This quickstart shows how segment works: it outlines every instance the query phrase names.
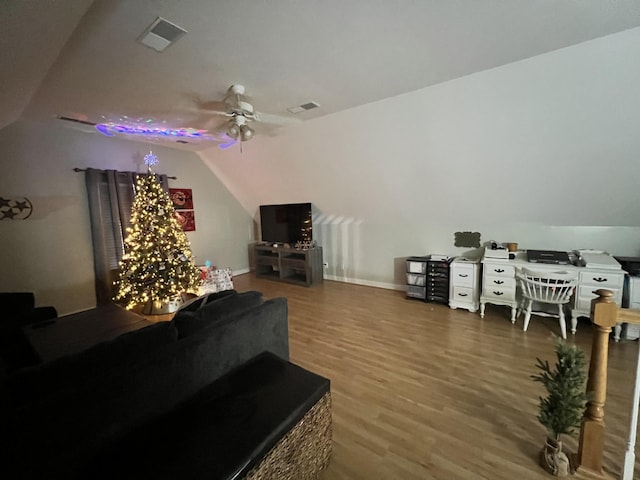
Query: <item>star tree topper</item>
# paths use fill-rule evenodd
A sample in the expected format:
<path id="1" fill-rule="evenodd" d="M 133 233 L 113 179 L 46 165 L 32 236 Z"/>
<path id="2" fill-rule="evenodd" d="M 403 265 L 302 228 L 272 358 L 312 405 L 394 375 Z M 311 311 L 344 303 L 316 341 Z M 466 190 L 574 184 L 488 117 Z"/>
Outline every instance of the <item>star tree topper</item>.
<path id="1" fill-rule="evenodd" d="M 150 170 L 151 166 L 158 164 L 158 160 L 157 156 L 152 153 L 152 151 L 150 151 L 144 158 L 145 163 L 148 167 Z"/>

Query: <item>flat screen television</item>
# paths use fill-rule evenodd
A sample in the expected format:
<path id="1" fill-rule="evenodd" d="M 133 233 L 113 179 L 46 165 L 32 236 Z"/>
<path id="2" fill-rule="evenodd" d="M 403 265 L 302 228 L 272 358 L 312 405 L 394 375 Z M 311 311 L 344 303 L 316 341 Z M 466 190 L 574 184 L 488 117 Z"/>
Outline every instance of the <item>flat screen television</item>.
<path id="1" fill-rule="evenodd" d="M 261 237 L 263 242 L 279 244 L 287 244 L 294 246 L 297 241 L 312 241 L 312 212 L 311 203 L 296 203 L 294 204 L 266 205 L 260 206 Z"/>

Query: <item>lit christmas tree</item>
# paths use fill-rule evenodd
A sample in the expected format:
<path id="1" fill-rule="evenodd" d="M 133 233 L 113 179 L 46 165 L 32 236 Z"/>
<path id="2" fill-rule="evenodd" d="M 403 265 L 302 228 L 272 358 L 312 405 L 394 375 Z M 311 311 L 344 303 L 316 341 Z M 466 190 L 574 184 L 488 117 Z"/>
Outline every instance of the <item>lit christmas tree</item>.
<path id="1" fill-rule="evenodd" d="M 157 157 L 150 152 L 145 158 L 145 163 L 149 166 L 148 175 L 139 175 L 136 184 L 136 194 L 132 209 L 131 228 L 126 229 L 128 234 L 125 243 L 125 252 L 120 264 L 119 278 L 116 282 L 118 292 L 114 300 L 129 309 L 141 304 L 147 305 L 151 302 L 156 305 L 174 300 L 181 292 L 197 293 L 200 282 L 200 271 L 194 264 L 188 239 L 176 220 L 174 208 L 168 193 L 164 191 L 151 170 L 151 165 L 157 164 Z"/>

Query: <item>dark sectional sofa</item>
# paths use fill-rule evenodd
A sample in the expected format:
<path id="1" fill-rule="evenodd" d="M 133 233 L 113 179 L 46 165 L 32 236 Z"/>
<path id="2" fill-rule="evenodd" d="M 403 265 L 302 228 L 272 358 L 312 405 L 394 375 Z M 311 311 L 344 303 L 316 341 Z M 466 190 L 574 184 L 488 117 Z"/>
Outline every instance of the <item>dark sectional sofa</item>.
<path id="1" fill-rule="evenodd" d="M 227 291 L 196 299 L 179 311 L 171 322 L 161 322 L 124 335 L 81 352 L 33 367 L 23 368 L 5 378 L 0 388 L 0 478 L 95 478 L 113 469 L 112 478 L 159 478 L 159 474 L 127 476 L 127 467 L 116 473 L 117 469 L 132 462 L 127 456 L 145 437 L 147 446 L 163 432 L 167 435 L 162 442 L 180 441 L 184 447 L 186 437 L 207 452 L 199 471 L 190 468 L 194 458 L 187 461 L 188 455 L 155 458 L 153 466 L 162 460 L 168 465 L 181 467 L 181 478 L 239 478 L 258 463 L 266 447 L 273 448 L 273 431 L 287 432 L 306 410 L 309 402 L 329 392 L 329 381 L 289 363 L 288 328 L 288 306 L 285 298 L 264 299 L 260 293 Z M 268 440 L 251 432 L 256 425 L 267 425 L 255 416 L 256 405 L 264 405 L 279 395 L 274 389 L 294 390 L 307 383 L 299 400 L 280 413 L 283 420 L 269 429 Z M 236 436 L 237 448 L 218 457 L 198 440 L 207 436 L 221 440 L 225 435 Z M 246 402 L 246 414 L 241 413 L 239 426 L 248 430 L 246 436 L 238 435 L 233 423 L 216 422 L 214 417 L 227 418 L 219 408 L 239 408 Z M 141 471 L 151 471 L 149 450 L 146 455 L 138 459 Z M 253 384 L 253 402 L 247 402 L 246 382 Z M 257 382 L 250 368 L 261 370 L 264 385 Z M 291 374 L 291 369 L 303 370 L 302 378 Z M 223 469 L 208 468 L 212 465 L 225 464 Z"/>
<path id="2" fill-rule="evenodd" d="M 35 296 L 33 292 L 0 292 L 0 311 L 3 318 L 0 327 L 17 326 L 21 326 L 40 322 L 57 318 L 57 311 L 53 306 L 35 307 Z"/>
<path id="3" fill-rule="evenodd" d="M 0 383 L 7 373 L 24 366 L 31 366 L 41 363 L 41 359 L 28 340 L 22 328 L 29 324 L 35 327 L 55 322 L 57 315 L 57 310 L 53 306 L 35 307 L 35 296 L 33 292 L 0 292 Z"/>

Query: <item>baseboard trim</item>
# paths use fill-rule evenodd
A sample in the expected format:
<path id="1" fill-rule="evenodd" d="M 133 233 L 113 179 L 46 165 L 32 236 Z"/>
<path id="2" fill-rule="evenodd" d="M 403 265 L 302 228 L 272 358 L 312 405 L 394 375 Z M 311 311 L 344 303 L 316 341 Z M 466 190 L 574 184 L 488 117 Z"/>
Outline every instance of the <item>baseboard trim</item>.
<path id="1" fill-rule="evenodd" d="M 348 277 L 340 276 L 328 275 L 324 275 L 324 279 L 346 283 L 349 283 L 385 289 L 402 291 L 406 289 L 406 285 L 399 285 L 391 283 L 371 281 Z"/>
<path id="2" fill-rule="evenodd" d="M 384 282 L 379 282 L 359 279 L 350 277 L 344 277 L 324 274 L 323 278 L 327 280 L 361 285 L 391 290 L 402 291 L 406 291 L 406 285 L 401 285 Z M 255 268 L 250 268 L 233 271 L 234 276 L 247 273 L 254 272 Z"/>
<path id="3" fill-rule="evenodd" d="M 235 277 L 235 275 L 239 275 L 248 273 L 253 270 L 249 268 L 241 268 L 243 269 L 232 270 L 232 273 Z"/>

